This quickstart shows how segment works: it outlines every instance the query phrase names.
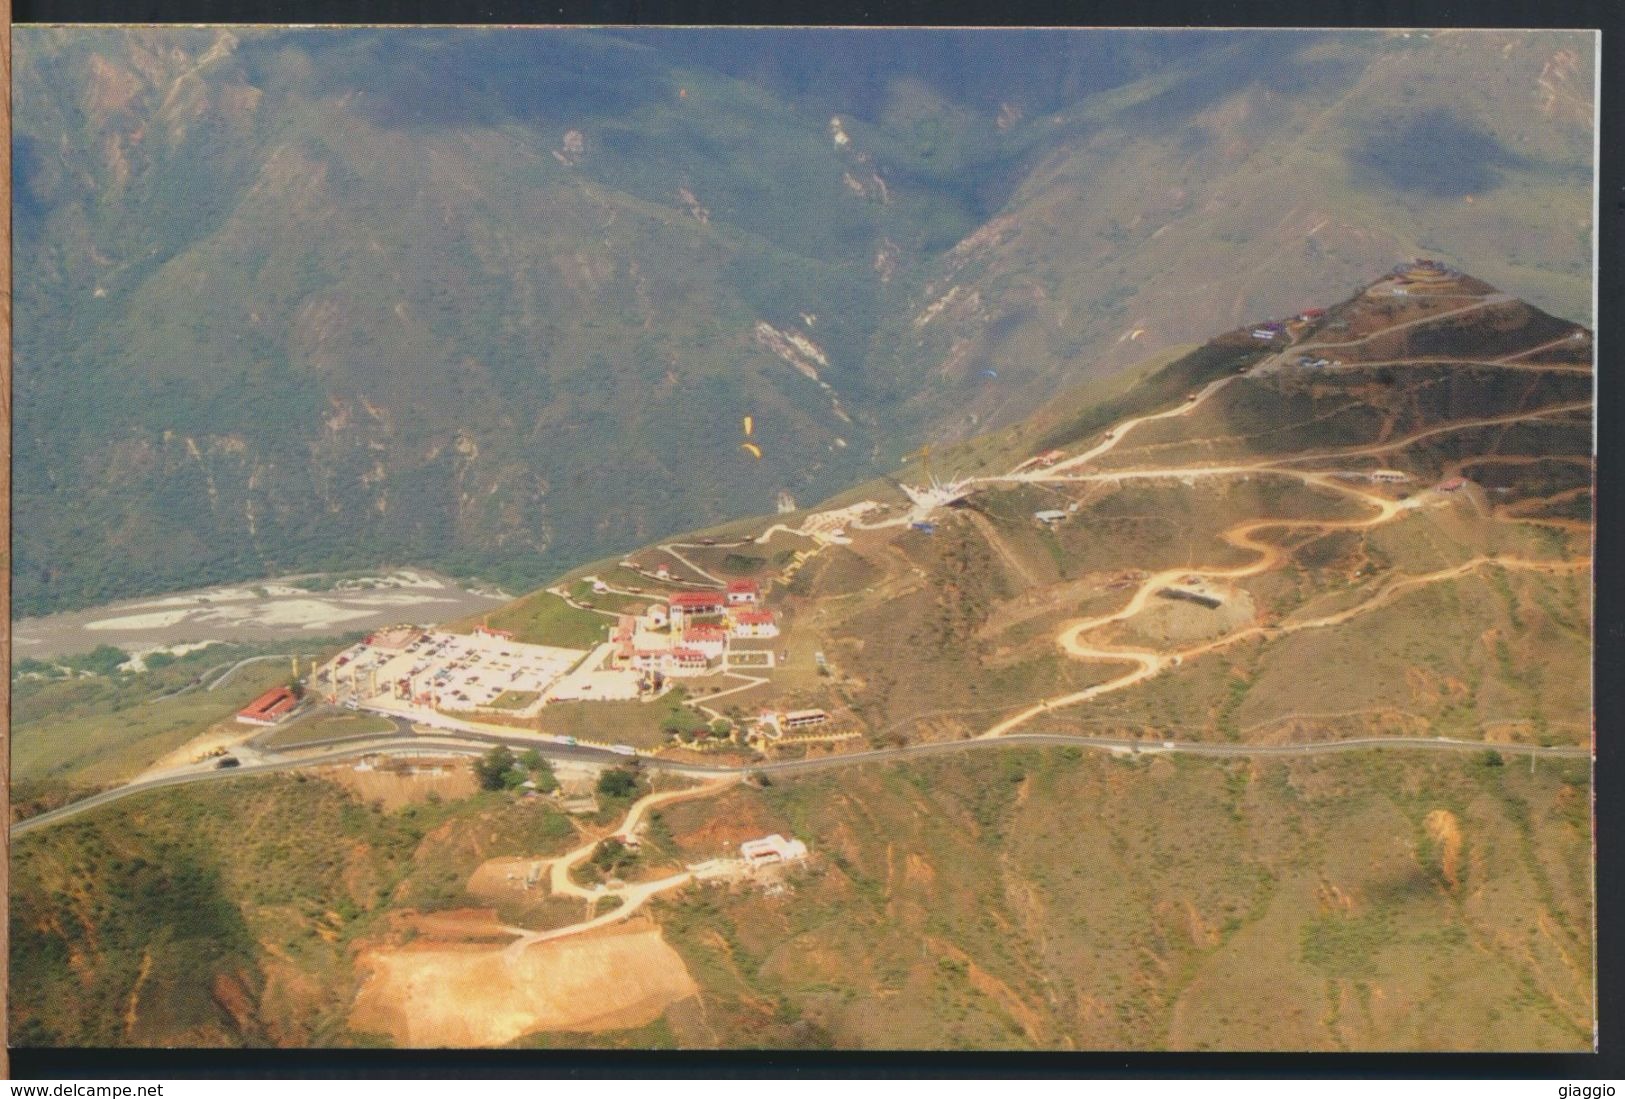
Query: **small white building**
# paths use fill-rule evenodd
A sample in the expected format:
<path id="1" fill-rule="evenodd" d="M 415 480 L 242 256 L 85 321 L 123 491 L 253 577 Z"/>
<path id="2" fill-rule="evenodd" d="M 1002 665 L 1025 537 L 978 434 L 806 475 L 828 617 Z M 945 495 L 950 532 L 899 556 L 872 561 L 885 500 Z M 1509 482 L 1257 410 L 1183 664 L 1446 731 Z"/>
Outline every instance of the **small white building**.
<path id="1" fill-rule="evenodd" d="M 805 859 L 809 851 L 801 840 L 787 839 L 778 833 L 766 837 L 741 843 L 739 852 L 747 864 L 753 867 L 776 863 L 788 863 Z"/>
<path id="2" fill-rule="evenodd" d="M 730 580 L 725 588 L 728 606 L 756 605 L 760 600 L 760 586 L 756 581 L 748 579 Z"/>
<path id="3" fill-rule="evenodd" d="M 681 639 L 681 647 L 702 653 L 709 659 L 716 659 L 721 657 L 727 646 L 727 632 L 722 627 L 706 624 L 694 624 L 684 629 Z"/>
<path id="4" fill-rule="evenodd" d="M 662 664 L 662 669 L 669 677 L 678 677 L 702 675 L 706 674 L 712 666 L 714 660 L 702 652 L 691 647 L 673 648 L 665 654 Z"/>
<path id="5" fill-rule="evenodd" d="M 1051 509 L 1049 510 L 1041 510 L 1034 513 L 1034 518 L 1042 523 L 1053 525 L 1065 520 L 1067 513 L 1064 511 Z"/>
<path id="6" fill-rule="evenodd" d="M 779 630 L 774 613 L 767 610 L 746 610 L 736 612 L 732 617 L 730 629 L 734 638 L 770 638 L 778 636 Z"/>

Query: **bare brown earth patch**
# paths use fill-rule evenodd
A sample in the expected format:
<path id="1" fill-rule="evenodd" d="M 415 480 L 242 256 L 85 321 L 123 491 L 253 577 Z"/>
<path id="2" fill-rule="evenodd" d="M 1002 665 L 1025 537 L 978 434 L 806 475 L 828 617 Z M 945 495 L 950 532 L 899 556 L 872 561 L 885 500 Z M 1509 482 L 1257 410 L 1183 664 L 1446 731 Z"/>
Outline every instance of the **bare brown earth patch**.
<path id="1" fill-rule="evenodd" d="M 1444 809 L 1435 809 L 1426 816 L 1424 823 L 1430 837 L 1440 845 L 1441 871 L 1453 890 L 1458 883 L 1458 870 L 1462 844 L 1462 834 L 1457 819 L 1453 813 Z"/>
<path id="2" fill-rule="evenodd" d="M 386 811 L 396 810 L 410 804 L 427 800 L 432 794 L 450 800 L 471 796 L 477 789 L 471 769 L 465 765 L 406 767 L 399 769 L 357 771 L 352 764 L 320 769 L 314 773 L 337 783 L 365 802 L 380 802 Z"/>
<path id="3" fill-rule="evenodd" d="M 548 894 L 548 869 L 553 859 L 524 856 L 509 856 L 490 859 L 480 865 L 472 874 L 465 887 L 466 892 L 472 896 L 487 900 L 520 899 L 542 899 Z M 526 880 L 534 875 L 529 890 L 525 888 Z"/>
<path id="4" fill-rule="evenodd" d="M 363 980 L 349 1019 L 352 1030 L 387 1035 L 396 1045 L 408 1047 L 499 1046 L 537 1031 L 596 1032 L 634 1028 L 652 1023 L 671 1005 L 699 991 L 682 960 L 650 921 L 635 920 L 602 932 L 534 944 L 515 955 L 498 946 L 421 939 L 403 946 L 364 950 L 356 963 Z"/>

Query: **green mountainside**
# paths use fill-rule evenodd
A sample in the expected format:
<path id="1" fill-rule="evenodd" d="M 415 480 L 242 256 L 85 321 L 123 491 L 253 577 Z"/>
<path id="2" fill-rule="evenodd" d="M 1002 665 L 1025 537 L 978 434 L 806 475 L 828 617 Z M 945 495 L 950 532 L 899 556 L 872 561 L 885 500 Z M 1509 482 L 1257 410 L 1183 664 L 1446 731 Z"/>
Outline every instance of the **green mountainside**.
<path id="1" fill-rule="evenodd" d="M 1582 35 L 968 34 L 834 32 L 436 32 L 21 28 L 15 39 L 15 603 L 22 614 L 273 572 L 415 562 L 524 586 L 619 547 L 769 509 L 780 491 L 815 500 L 888 469 L 922 442 L 954 440 L 1019 420 L 1062 389 L 1106 378 L 1162 349 L 1342 294 L 1372 272 L 1417 252 L 1457 262 L 1552 313 L 1584 320 L 1589 309 L 1591 104 L 1590 41 Z M 743 415 L 755 417 L 759 463 L 738 450 Z"/>

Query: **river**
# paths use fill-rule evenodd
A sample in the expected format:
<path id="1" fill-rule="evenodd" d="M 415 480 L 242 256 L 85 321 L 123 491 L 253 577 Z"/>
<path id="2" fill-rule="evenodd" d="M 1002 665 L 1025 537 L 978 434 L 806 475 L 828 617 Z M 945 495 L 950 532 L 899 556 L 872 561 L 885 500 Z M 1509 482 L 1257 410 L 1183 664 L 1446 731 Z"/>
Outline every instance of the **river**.
<path id="1" fill-rule="evenodd" d="M 329 590 L 309 591 L 310 575 L 278 578 L 116 602 L 90 608 L 13 622 L 13 650 L 16 658 L 46 659 L 89 650 L 106 643 L 136 654 L 212 642 L 266 642 L 331 636 L 404 622 L 430 626 L 497 608 L 513 597 L 495 590 L 466 588 L 445 577 L 423 569 L 405 568 L 363 576 L 348 575 Z"/>

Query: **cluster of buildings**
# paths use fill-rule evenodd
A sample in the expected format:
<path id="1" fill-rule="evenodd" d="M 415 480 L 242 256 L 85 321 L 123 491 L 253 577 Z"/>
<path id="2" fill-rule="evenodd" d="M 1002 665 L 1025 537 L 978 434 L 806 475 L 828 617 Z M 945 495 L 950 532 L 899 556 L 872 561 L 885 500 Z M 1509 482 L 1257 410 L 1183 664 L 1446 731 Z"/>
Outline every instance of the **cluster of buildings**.
<path id="1" fill-rule="evenodd" d="M 1448 286 L 1458 281 L 1462 276 L 1461 272 L 1438 261 L 1416 258 L 1407 263 L 1396 265 L 1388 277 L 1372 288 L 1402 297 L 1408 296 L 1413 292 Z"/>
<path id="2" fill-rule="evenodd" d="M 551 688 L 587 657 L 587 651 L 517 642 L 509 632 L 481 627 L 466 635 L 405 626 L 377 632 L 343 652 L 316 673 L 315 686 L 330 700 L 355 708 L 396 710 L 415 707 L 452 711 L 498 711 L 527 717 L 539 712 Z"/>
<path id="3" fill-rule="evenodd" d="M 1419 258 L 1414 258 L 1408 263 L 1397 265 L 1392 269 L 1391 275 L 1394 282 L 1402 284 L 1435 285 L 1453 282 L 1461 278 L 1461 272 L 1438 261 Z"/>
<path id="4" fill-rule="evenodd" d="M 715 590 L 679 592 L 616 616 L 609 638 L 591 651 L 517 642 L 509 632 L 480 626 L 467 635 L 407 626 L 375 632 L 313 672 L 312 686 L 323 699 L 350 708 L 395 714 L 433 723 L 435 714 L 499 715 L 506 719 L 531 719 L 552 702 L 630 700 L 662 691 L 668 679 L 712 674 L 728 665 L 731 653 L 753 668 L 775 666 L 772 640 L 781 633 L 777 615 L 764 605 L 762 586 L 753 579 L 736 579 Z M 278 721 L 293 705 L 268 695 L 244 711 L 239 719 L 264 725 Z"/>
<path id="5" fill-rule="evenodd" d="M 643 673 L 653 687 L 657 676 L 672 677 L 703 675 L 721 666 L 734 642 L 776 638 L 780 634 L 776 614 L 762 605 L 761 586 L 752 579 L 732 580 L 723 589 L 675 593 L 664 603 L 654 603 L 639 613 L 619 614 L 610 638 L 609 668 Z"/>
<path id="6" fill-rule="evenodd" d="M 1296 340 L 1308 326 L 1325 317 L 1327 311 L 1323 308 L 1316 307 L 1306 309 L 1284 321 L 1267 321 L 1252 328 L 1250 333 L 1253 339 L 1264 341 L 1273 341 L 1279 339 Z"/>
<path id="7" fill-rule="evenodd" d="M 741 842 L 738 857 L 716 857 L 688 866 L 697 881 L 708 883 L 738 885 L 761 885 L 770 894 L 783 892 L 784 886 L 782 879 L 784 871 L 808 860 L 809 851 L 805 841 L 775 833 L 770 835 Z"/>

